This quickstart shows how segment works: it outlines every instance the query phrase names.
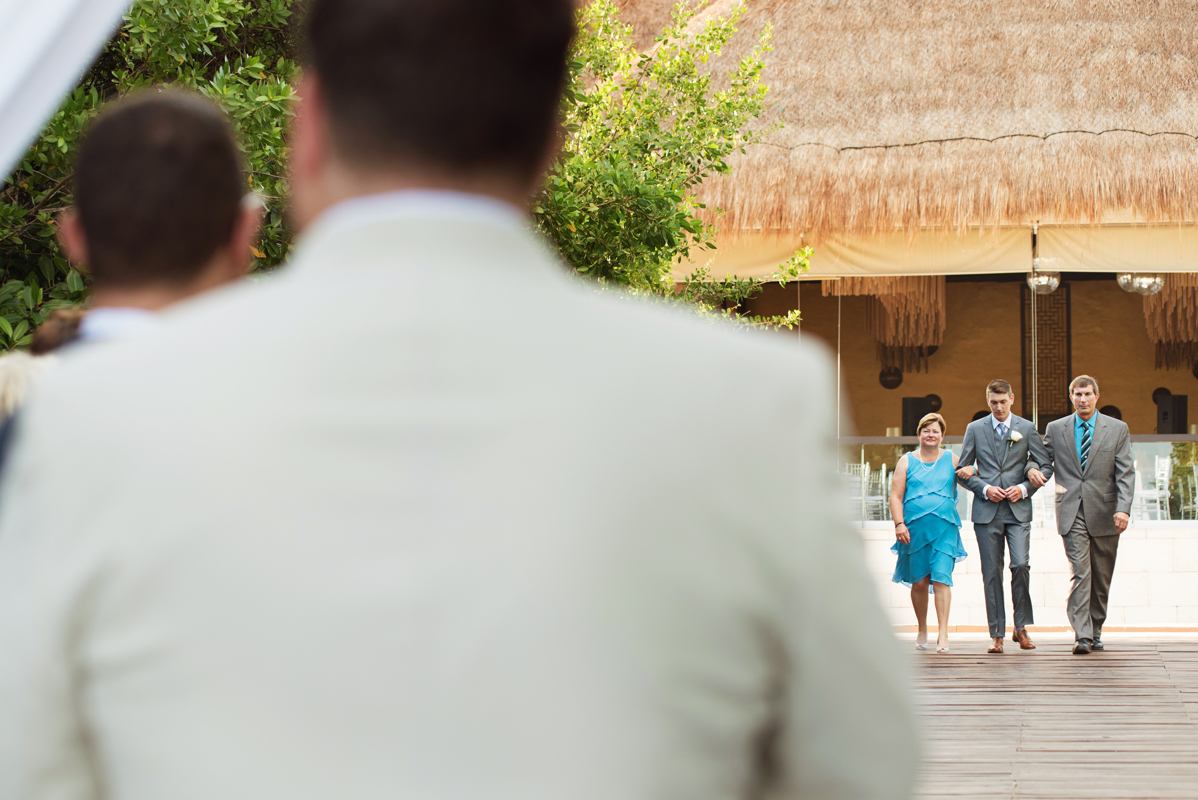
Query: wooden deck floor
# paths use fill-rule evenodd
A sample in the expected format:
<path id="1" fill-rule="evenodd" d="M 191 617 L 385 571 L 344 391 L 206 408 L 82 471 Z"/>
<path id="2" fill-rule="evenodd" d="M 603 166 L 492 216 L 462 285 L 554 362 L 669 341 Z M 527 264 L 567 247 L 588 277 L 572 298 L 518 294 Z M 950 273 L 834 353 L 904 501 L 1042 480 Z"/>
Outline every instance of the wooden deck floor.
<path id="1" fill-rule="evenodd" d="M 917 798 L 1121 798 L 1198 798 L 1198 636 L 1173 638 L 1107 634 L 1107 652 L 1073 657 L 1069 640 L 1059 635 L 1040 638 L 1036 651 L 1020 652 L 1009 640 L 1002 656 L 986 655 L 983 637 L 953 640 L 950 654 L 918 653 L 916 700 L 924 726 L 926 757 Z"/>

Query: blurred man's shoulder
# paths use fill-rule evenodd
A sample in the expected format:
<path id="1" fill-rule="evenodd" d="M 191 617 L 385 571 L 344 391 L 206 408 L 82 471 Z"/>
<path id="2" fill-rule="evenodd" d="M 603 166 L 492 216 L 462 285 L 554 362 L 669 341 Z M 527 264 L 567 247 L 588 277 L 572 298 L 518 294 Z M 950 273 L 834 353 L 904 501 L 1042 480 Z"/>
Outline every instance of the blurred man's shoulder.
<path id="1" fill-rule="evenodd" d="M 726 366 L 734 371 L 718 376 L 721 381 L 746 383 L 760 380 L 810 383 L 828 379 L 830 359 L 825 344 L 809 336 L 801 339 L 796 332 L 755 327 L 719 316 L 717 312 L 702 313 L 675 301 L 626 298 L 599 293 L 593 298 L 594 312 L 591 321 L 597 334 L 608 336 L 615 330 L 621 346 L 634 347 L 654 356 L 667 359 L 662 368 L 704 370 Z"/>

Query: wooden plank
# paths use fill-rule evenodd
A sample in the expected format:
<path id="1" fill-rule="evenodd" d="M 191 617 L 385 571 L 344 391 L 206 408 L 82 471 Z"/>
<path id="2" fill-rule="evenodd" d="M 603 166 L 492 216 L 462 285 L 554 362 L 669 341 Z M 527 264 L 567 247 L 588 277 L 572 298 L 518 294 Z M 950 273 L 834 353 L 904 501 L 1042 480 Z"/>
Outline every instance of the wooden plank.
<path id="1" fill-rule="evenodd" d="M 1198 641 L 1106 632 L 1107 652 L 1074 657 L 1066 637 L 1044 638 L 1035 652 L 1011 649 L 999 656 L 984 653 L 989 640 L 954 637 L 950 654 L 918 653 L 914 697 L 923 726 L 925 757 L 916 798 L 1019 798 L 1023 800 L 1085 798 L 1136 800 L 1198 798 Z"/>

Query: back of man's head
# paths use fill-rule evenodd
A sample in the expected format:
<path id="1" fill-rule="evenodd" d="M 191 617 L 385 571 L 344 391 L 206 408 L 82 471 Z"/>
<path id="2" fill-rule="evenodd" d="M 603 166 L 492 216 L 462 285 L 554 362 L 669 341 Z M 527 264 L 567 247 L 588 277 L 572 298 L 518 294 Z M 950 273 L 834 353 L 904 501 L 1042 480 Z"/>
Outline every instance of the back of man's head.
<path id="1" fill-rule="evenodd" d="M 234 135 L 221 109 L 202 97 L 179 91 L 147 92 L 118 103 L 101 114 L 88 129 L 77 156 L 75 178 L 75 207 L 86 239 L 88 265 L 96 287 L 131 289 L 152 285 L 181 286 L 192 282 L 222 247 L 230 245 L 245 192 L 242 158 Z"/>
<path id="2" fill-rule="evenodd" d="M 566 71 L 567 52 L 574 32 L 574 0 L 310 0 L 305 27 L 308 66 L 316 72 L 328 112 L 328 128 L 336 156 L 350 165 L 375 169 L 419 167 L 457 175 L 489 174 L 529 184 L 535 180 L 553 138 Z"/>

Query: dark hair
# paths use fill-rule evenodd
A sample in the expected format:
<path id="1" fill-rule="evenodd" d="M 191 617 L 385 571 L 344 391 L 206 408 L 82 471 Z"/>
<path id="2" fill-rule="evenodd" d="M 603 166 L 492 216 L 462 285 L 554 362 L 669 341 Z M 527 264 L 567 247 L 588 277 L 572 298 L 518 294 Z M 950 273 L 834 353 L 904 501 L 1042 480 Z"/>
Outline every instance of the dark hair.
<path id="1" fill-rule="evenodd" d="M 1088 386 L 1092 387 L 1095 395 L 1099 394 L 1099 389 L 1096 380 L 1090 376 L 1082 374 L 1076 377 L 1069 383 L 1069 393 L 1071 396 L 1075 389 Z"/>
<path id="2" fill-rule="evenodd" d="M 334 150 L 347 162 L 367 165 L 426 164 L 455 174 L 494 173 L 532 182 L 554 133 L 565 79 L 568 48 L 574 32 L 574 0 L 310 0 L 305 21 L 305 57 L 321 82 Z"/>
<path id="3" fill-rule="evenodd" d="M 80 325 L 87 312 L 83 308 L 74 307 L 54 310 L 37 329 L 34 334 L 30 346 L 30 352 L 34 355 L 43 355 L 54 351 L 78 339 Z"/>
<path id="4" fill-rule="evenodd" d="M 1000 379 L 995 379 L 988 384 L 986 390 L 987 394 L 1012 394 L 1012 390 L 1011 385 L 1007 381 Z"/>
<path id="5" fill-rule="evenodd" d="M 150 284 L 186 284 L 223 246 L 229 244 L 245 191 L 242 158 L 233 133 L 222 110 L 201 96 L 176 90 L 155 92 L 151 90 L 111 106 L 89 127 L 76 160 L 75 204 L 87 241 L 89 267 L 95 284 L 122 287 Z"/>

